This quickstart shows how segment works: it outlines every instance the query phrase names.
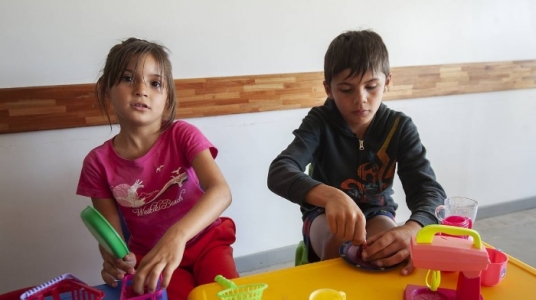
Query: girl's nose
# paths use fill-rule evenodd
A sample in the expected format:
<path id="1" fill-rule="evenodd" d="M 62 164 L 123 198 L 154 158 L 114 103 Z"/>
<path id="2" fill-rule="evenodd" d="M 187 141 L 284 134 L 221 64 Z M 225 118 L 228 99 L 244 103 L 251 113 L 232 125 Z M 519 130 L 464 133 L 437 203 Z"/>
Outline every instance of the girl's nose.
<path id="1" fill-rule="evenodd" d="M 133 82 L 134 88 L 134 92 L 136 96 L 147 96 L 147 86 L 145 80 L 136 80 Z"/>

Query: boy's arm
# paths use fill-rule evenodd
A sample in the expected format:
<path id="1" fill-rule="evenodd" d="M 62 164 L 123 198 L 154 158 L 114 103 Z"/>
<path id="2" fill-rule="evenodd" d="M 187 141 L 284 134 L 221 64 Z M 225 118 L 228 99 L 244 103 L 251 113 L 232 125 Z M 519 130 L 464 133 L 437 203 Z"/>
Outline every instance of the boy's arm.
<path id="1" fill-rule="evenodd" d="M 407 205 L 411 212 L 410 220 L 417 222 L 422 226 L 433 224 L 437 224 L 437 219 L 435 216 L 435 210 L 437 206 L 442 204 L 446 196 L 445 192 L 442 187 L 437 181 L 429 160 L 426 157 L 426 149 L 422 144 L 415 124 L 408 118 L 402 128 L 400 143 L 400 150 L 398 160 L 398 174 L 405 192 Z"/>
<path id="2" fill-rule="evenodd" d="M 274 159 L 270 166 L 267 181 L 268 188 L 276 194 L 282 197 L 300 205 L 304 205 L 305 198 L 310 190 L 321 183 L 313 179 L 307 174 L 304 173 L 307 166 L 312 160 L 313 155 L 319 146 L 321 133 L 321 121 L 310 112 L 303 120 L 299 128 L 293 131 L 295 137 L 285 150 Z"/>

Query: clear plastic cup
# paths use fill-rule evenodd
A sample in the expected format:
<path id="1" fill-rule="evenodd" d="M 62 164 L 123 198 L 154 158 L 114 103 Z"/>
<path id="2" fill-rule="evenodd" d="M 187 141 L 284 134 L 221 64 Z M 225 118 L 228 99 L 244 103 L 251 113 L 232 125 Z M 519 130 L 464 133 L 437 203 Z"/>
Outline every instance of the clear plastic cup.
<path id="1" fill-rule="evenodd" d="M 436 208 L 435 215 L 442 224 L 444 219 L 450 216 L 461 216 L 469 218 L 471 220 L 470 224 L 468 228 L 472 229 L 476 218 L 478 207 L 478 201 L 465 197 L 450 197 L 445 199 L 443 205 L 440 205 Z"/>

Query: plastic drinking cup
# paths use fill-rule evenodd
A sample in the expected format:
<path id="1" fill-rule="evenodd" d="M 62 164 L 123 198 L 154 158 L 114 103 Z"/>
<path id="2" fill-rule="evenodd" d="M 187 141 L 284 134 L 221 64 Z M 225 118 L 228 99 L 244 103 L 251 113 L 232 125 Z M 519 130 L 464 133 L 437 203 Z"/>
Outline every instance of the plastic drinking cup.
<path id="1" fill-rule="evenodd" d="M 442 224 L 445 225 L 460 227 L 465 228 L 470 228 L 472 224 L 472 220 L 469 217 L 454 215 L 446 217 L 442 220 Z"/>
<path id="2" fill-rule="evenodd" d="M 455 227 L 469 228 L 469 230 L 472 226 L 472 220 L 468 217 L 461 216 L 455 215 L 451 215 L 453 216 L 448 216 L 442 220 L 442 225 L 457 226 Z M 455 236 L 461 238 L 466 239 L 470 238 L 467 236 Z M 441 235 L 449 236 L 449 235 L 442 233 Z"/>
<path id="3" fill-rule="evenodd" d="M 506 273 L 507 266 L 508 260 L 508 256 L 504 253 L 498 249 L 486 248 L 489 256 L 490 263 L 487 268 L 487 269 L 481 272 L 481 285 L 486 286 L 495 286 L 505 277 Z"/>
<path id="4" fill-rule="evenodd" d="M 314 291 L 310 294 L 309 300 L 346 300 L 346 295 L 344 292 L 335 290 L 333 289 L 326 288 L 322 289 L 318 289 Z"/>
<path id="5" fill-rule="evenodd" d="M 477 212 L 478 208 L 478 201 L 465 197 L 450 197 L 445 199 L 443 205 L 439 205 L 436 209 L 435 214 L 439 221 L 443 224 L 444 219 L 450 216 L 459 216 L 466 217 L 470 219 L 469 229 L 473 229 L 473 224 L 476 219 Z"/>

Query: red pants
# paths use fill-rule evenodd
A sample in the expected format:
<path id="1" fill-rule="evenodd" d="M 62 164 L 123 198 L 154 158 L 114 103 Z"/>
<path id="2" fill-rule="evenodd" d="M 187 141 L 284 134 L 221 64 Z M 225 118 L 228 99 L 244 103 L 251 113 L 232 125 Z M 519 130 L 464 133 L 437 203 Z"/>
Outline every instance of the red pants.
<path id="1" fill-rule="evenodd" d="M 169 285 L 166 289 L 168 300 L 186 300 L 189 294 L 196 286 L 214 282 L 215 275 L 221 275 L 229 279 L 235 278 L 239 277 L 236 268 L 233 256 L 233 250 L 230 245 L 234 243 L 236 238 L 235 235 L 236 230 L 234 222 L 229 218 L 221 217 L 222 222 L 209 230 L 195 242 L 186 248 L 181 262 L 178 268 L 174 271 Z M 144 256 L 136 255 L 138 264 Z"/>

